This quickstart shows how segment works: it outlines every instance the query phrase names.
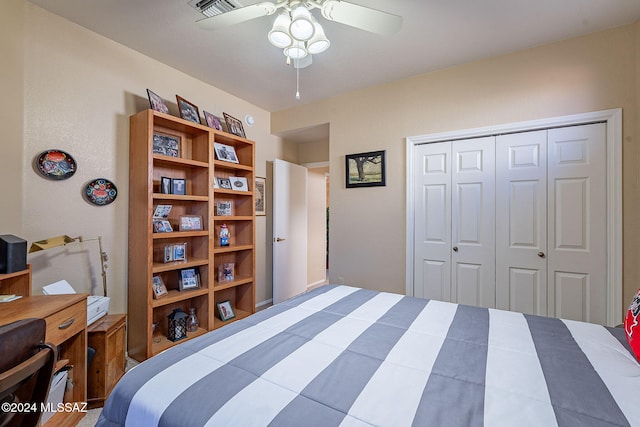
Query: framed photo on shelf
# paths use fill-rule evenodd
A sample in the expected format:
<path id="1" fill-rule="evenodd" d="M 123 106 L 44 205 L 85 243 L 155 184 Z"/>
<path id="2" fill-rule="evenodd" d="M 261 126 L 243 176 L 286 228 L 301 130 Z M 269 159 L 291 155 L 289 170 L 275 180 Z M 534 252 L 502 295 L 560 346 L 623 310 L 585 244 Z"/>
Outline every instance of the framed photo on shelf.
<path id="1" fill-rule="evenodd" d="M 185 215 L 180 217 L 179 230 L 182 231 L 196 231 L 203 230 L 202 216 L 192 215 Z"/>
<path id="2" fill-rule="evenodd" d="M 180 137 L 171 135 L 167 135 L 159 133 L 153 133 L 153 153 L 165 155 L 173 157 L 179 157 L 180 153 Z"/>
<path id="3" fill-rule="evenodd" d="M 163 194 L 171 194 L 171 178 L 165 177 L 161 177 L 160 184 L 160 192 Z"/>
<path id="4" fill-rule="evenodd" d="M 232 188 L 231 182 L 230 178 L 223 178 L 219 177 L 217 178 L 216 179 L 218 184 L 218 188 L 222 189 L 226 189 L 231 190 Z"/>
<path id="5" fill-rule="evenodd" d="M 195 123 L 200 124 L 200 119 L 199 110 L 197 106 L 191 103 L 178 95 L 176 95 L 177 102 L 181 118 Z"/>
<path id="6" fill-rule="evenodd" d="M 164 248 L 164 262 L 186 261 L 186 247 L 187 243 L 179 243 L 181 244 L 165 245 Z"/>
<path id="7" fill-rule="evenodd" d="M 168 291 L 161 277 L 159 276 L 153 276 L 152 279 L 152 286 L 154 299 L 158 299 L 164 296 L 168 295 Z"/>
<path id="8" fill-rule="evenodd" d="M 242 191 L 250 191 L 248 190 L 248 186 L 247 179 L 244 177 L 235 177 L 231 176 L 233 177 L 229 177 L 230 182 L 233 190 Z"/>
<path id="9" fill-rule="evenodd" d="M 385 167 L 385 150 L 347 155 L 345 156 L 346 184 L 346 188 L 382 186 L 386 186 Z"/>
<path id="10" fill-rule="evenodd" d="M 262 216 L 266 215 L 266 178 L 262 177 L 256 177 L 255 180 L 254 192 L 255 202 L 255 216 Z"/>
<path id="11" fill-rule="evenodd" d="M 157 205 L 154 211 L 153 216 L 154 219 L 167 219 L 172 208 L 172 205 Z"/>
<path id="12" fill-rule="evenodd" d="M 168 220 L 154 220 L 153 223 L 154 232 L 163 233 L 173 232 L 173 228 Z"/>
<path id="13" fill-rule="evenodd" d="M 180 275 L 181 279 L 180 280 L 179 287 L 180 291 L 200 288 L 200 279 L 199 274 L 196 268 L 190 268 L 188 269 L 184 269 L 180 271 Z"/>
<path id="14" fill-rule="evenodd" d="M 153 92 L 149 89 L 147 89 L 147 92 L 150 104 L 151 109 L 168 115 L 169 111 L 168 108 L 164 100 L 158 95 Z"/>
<path id="15" fill-rule="evenodd" d="M 217 130 L 223 131 L 222 123 L 220 118 L 208 112 L 203 110 L 203 112 L 207 126 L 208 126 Z"/>
<path id="16" fill-rule="evenodd" d="M 216 202 L 216 216 L 232 216 L 233 214 L 233 205 L 232 201 L 218 201 L 220 202 Z"/>
<path id="17" fill-rule="evenodd" d="M 242 122 L 238 119 L 228 114 L 223 112 L 224 119 L 227 125 L 228 132 L 241 137 L 245 138 L 246 136 L 243 127 Z"/>
<path id="18" fill-rule="evenodd" d="M 220 318 L 222 321 L 226 321 L 235 318 L 236 316 L 234 311 L 229 300 L 227 300 L 216 304 L 218 305 L 217 306 Z"/>
<path id="19" fill-rule="evenodd" d="M 181 195 L 185 195 L 186 193 L 186 179 L 180 178 L 172 178 L 171 181 L 171 186 L 172 194 Z"/>
<path id="20" fill-rule="evenodd" d="M 230 282 L 234 280 L 235 272 L 235 263 L 223 263 L 218 266 L 218 283 L 225 283 Z"/>
<path id="21" fill-rule="evenodd" d="M 218 160 L 235 163 L 239 163 L 234 147 L 227 145 L 219 143 L 214 143 L 214 149 Z"/>

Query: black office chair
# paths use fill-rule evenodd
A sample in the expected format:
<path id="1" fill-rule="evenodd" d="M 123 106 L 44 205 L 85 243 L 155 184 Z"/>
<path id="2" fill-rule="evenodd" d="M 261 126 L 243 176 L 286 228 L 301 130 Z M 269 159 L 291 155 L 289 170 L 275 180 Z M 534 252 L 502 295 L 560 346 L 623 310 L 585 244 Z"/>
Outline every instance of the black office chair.
<path id="1" fill-rule="evenodd" d="M 42 404 L 46 402 L 56 361 L 56 349 L 50 345 L 44 343 L 46 328 L 46 322 L 42 319 L 24 319 L 0 327 L 0 383 L 0 402 L 14 404 L 10 406 L 14 411 L 7 412 L 0 408 L 0 427 L 11 426 L 36 426 L 42 414 Z M 29 403 L 29 411 L 15 412 L 20 407 L 19 403 Z"/>

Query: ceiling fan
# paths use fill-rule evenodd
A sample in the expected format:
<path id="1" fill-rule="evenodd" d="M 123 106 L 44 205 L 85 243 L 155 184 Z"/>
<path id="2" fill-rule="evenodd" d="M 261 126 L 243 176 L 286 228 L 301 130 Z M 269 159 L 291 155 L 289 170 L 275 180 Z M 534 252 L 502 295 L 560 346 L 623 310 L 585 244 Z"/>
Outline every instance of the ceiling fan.
<path id="1" fill-rule="evenodd" d="M 325 19 L 381 35 L 392 35 L 400 29 L 403 17 L 341 0 L 279 0 L 275 2 L 261 2 L 256 4 L 238 8 L 230 11 L 199 20 L 198 24 L 201 28 L 215 30 L 264 16 L 274 15 L 280 8 L 292 14 L 297 10 L 301 10 L 301 6 L 308 11 L 315 9 L 320 9 L 322 15 Z"/>

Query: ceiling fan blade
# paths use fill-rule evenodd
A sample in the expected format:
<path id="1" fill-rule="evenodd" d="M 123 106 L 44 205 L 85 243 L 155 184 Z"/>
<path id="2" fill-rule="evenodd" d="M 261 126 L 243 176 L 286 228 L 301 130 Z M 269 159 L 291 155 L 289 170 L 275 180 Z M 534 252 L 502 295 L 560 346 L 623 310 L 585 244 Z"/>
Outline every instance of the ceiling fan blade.
<path id="1" fill-rule="evenodd" d="M 402 17 L 400 16 L 340 0 L 326 0 L 322 6 L 322 15 L 327 19 L 374 33 L 382 35 L 390 35 L 396 33 L 400 28 L 402 24 Z"/>
<path id="2" fill-rule="evenodd" d="M 215 30 L 250 20 L 264 16 L 272 15 L 276 10 L 276 6 L 274 3 L 266 2 L 262 2 L 257 4 L 251 5 L 196 21 L 200 28 L 211 30 Z"/>

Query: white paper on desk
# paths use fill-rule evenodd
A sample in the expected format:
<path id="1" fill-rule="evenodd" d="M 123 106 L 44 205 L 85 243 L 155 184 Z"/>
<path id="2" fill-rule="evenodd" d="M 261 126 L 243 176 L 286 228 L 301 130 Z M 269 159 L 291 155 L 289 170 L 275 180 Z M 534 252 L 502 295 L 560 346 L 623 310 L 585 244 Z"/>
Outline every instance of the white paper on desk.
<path id="1" fill-rule="evenodd" d="M 48 295 L 71 294 L 75 294 L 76 292 L 70 284 L 65 280 L 60 280 L 60 281 L 44 286 L 43 286 L 42 290 L 43 294 Z"/>

